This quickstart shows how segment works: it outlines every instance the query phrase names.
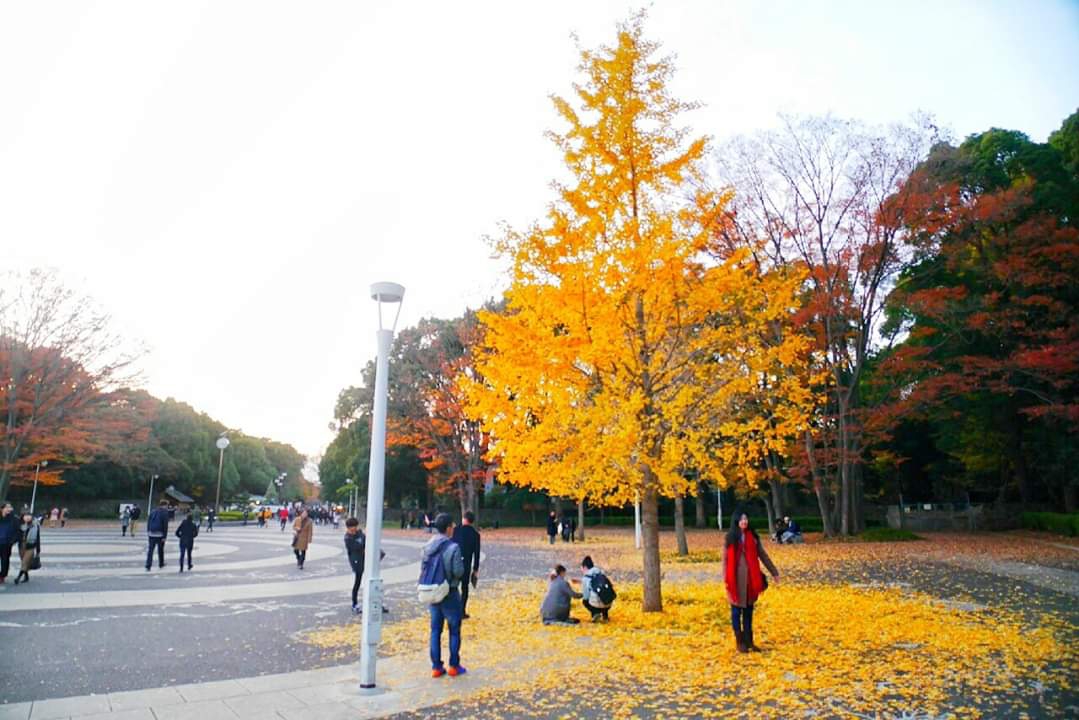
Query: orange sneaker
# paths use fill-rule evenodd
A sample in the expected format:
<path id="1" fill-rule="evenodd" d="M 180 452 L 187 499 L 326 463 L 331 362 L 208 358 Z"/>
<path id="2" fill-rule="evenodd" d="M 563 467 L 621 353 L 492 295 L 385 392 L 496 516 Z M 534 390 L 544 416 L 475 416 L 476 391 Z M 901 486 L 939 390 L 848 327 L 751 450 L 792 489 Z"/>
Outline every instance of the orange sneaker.
<path id="1" fill-rule="evenodd" d="M 437 668 L 432 670 L 432 678 L 439 678 L 446 674 L 445 669 L 441 668 Z M 451 673 L 452 675 L 452 670 Z"/>
<path id="2" fill-rule="evenodd" d="M 451 677 L 455 677 L 466 674 L 467 670 L 463 666 L 457 665 L 459 666 L 450 666 L 448 673 Z"/>

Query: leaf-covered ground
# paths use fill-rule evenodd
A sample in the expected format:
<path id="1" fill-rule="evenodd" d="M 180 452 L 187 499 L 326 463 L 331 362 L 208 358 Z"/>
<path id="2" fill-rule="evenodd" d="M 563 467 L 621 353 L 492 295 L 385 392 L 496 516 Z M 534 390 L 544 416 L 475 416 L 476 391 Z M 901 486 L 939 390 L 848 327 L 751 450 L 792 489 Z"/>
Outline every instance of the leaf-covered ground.
<path id="1" fill-rule="evenodd" d="M 1073 717 L 1079 715 L 1079 634 L 1076 596 L 992 571 L 994 562 L 1073 575 L 1079 556 L 1074 544 L 1036 535 L 929 535 L 925 541 L 889 544 L 813 542 L 800 546 L 768 547 L 784 578 L 765 593 L 756 613 L 757 641 L 765 653 L 746 655 L 734 652 L 727 605 L 717 571 L 719 533 L 693 533 L 689 559 L 665 554 L 664 613 L 640 612 L 639 558 L 626 531 L 599 533 L 582 545 L 549 547 L 531 531 L 500 531 L 484 536 L 488 556 L 541 553 L 574 569 L 586 551 L 610 572 L 620 594 L 610 624 L 546 628 L 537 619 L 546 581 L 538 576 L 501 580 L 474 598 L 465 626 L 463 662 L 488 680 L 489 689 L 418 713 L 413 717 L 1022 717 Z M 385 627 L 386 653 L 426 653 L 427 617 L 417 614 Z M 321 630 L 305 640 L 326 647 L 355 647 L 355 626 Z M 574 615 L 587 620 L 577 604 Z"/>

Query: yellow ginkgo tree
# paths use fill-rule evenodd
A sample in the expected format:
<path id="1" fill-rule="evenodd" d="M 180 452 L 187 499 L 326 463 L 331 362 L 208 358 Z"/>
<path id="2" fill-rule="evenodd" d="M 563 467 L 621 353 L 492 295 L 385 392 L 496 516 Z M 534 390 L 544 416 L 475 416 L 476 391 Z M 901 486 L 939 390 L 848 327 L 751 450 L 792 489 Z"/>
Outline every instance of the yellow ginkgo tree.
<path id="1" fill-rule="evenodd" d="M 705 138 L 692 139 L 675 122 L 691 106 L 670 95 L 671 60 L 655 57 L 658 46 L 642 37 L 642 15 L 619 26 L 616 45 L 582 52 L 583 81 L 574 87 L 579 107 L 557 96 L 553 102 L 569 129 L 550 135 L 563 153 L 572 181 L 561 186 L 545 220 L 522 232 L 508 231 L 496 246 L 513 267 L 503 310 L 480 313 L 485 332 L 475 360 L 481 383 L 461 379 L 468 398 L 467 412 L 490 432 L 502 481 L 603 505 L 623 505 L 639 498 L 642 504 L 644 610 L 661 611 L 658 499 L 695 493 L 698 476 L 726 484 L 722 473 L 741 459 L 755 463 L 761 454 L 745 445 L 764 445 L 784 433 L 774 426 L 786 423 L 797 433 L 804 424 L 800 395 L 781 405 L 786 416 L 768 418 L 768 432 L 745 432 L 755 419 L 745 417 L 746 401 L 776 367 L 805 362 L 805 338 L 789 332 L 781 343 L 768 340 L 796 309 L 801 276 L 795 271 L 762 276 L 744 255 L 722 256 L 713 244 L 728 195 L 705 190 L 700 164 L 708 146 Z"/>

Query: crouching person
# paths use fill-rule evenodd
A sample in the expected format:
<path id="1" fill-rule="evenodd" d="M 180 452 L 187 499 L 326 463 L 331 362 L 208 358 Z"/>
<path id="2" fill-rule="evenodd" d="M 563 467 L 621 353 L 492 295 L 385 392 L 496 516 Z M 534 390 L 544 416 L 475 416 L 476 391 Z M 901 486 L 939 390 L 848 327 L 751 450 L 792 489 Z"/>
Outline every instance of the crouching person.
<path id="1" fill-rule="evenodd" d="M 541 606 L 541 617 L 544 625 L 557 624 L 578 624 L 580 620 L 570 617 L 571 600 L 575 598 L 583 598 L 582 594 L 574 591 L 565 578 L 566 568 L 559 563 L 550 575 L 549 587 Z"/>
<path id="2" fill-rule="evenodd" d="M 591 614 L 592 622 L 608 622 L 610 608 L 616 597 L 614 589 L 606 575 L 596 566 L 590 556 L 585 556 L 582 561 L 581 566 L 583 574 L 581 592 L 585 609 Z"/>

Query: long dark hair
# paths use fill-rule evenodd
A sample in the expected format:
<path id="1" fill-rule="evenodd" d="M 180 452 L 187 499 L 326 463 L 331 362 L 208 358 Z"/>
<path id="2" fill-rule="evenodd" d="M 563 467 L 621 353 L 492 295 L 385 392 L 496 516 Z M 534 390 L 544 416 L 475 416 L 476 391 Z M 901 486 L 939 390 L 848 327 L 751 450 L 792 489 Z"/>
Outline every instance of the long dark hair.
<path id="1" fill-rule="evenodd" d="M 739 508 L 734 511 L 731 518 L 730 527 L 725 538 L 725 546 L 730 547 L 736 547 L 741 541 L 742 534 L 738 524 L 741 517 L 745 515 L 749 521 L 748 532 L 752 533 L 755 540 L 759 542 L 759 536 L 752 527 L 752 519 L 747 509 Z"/>

